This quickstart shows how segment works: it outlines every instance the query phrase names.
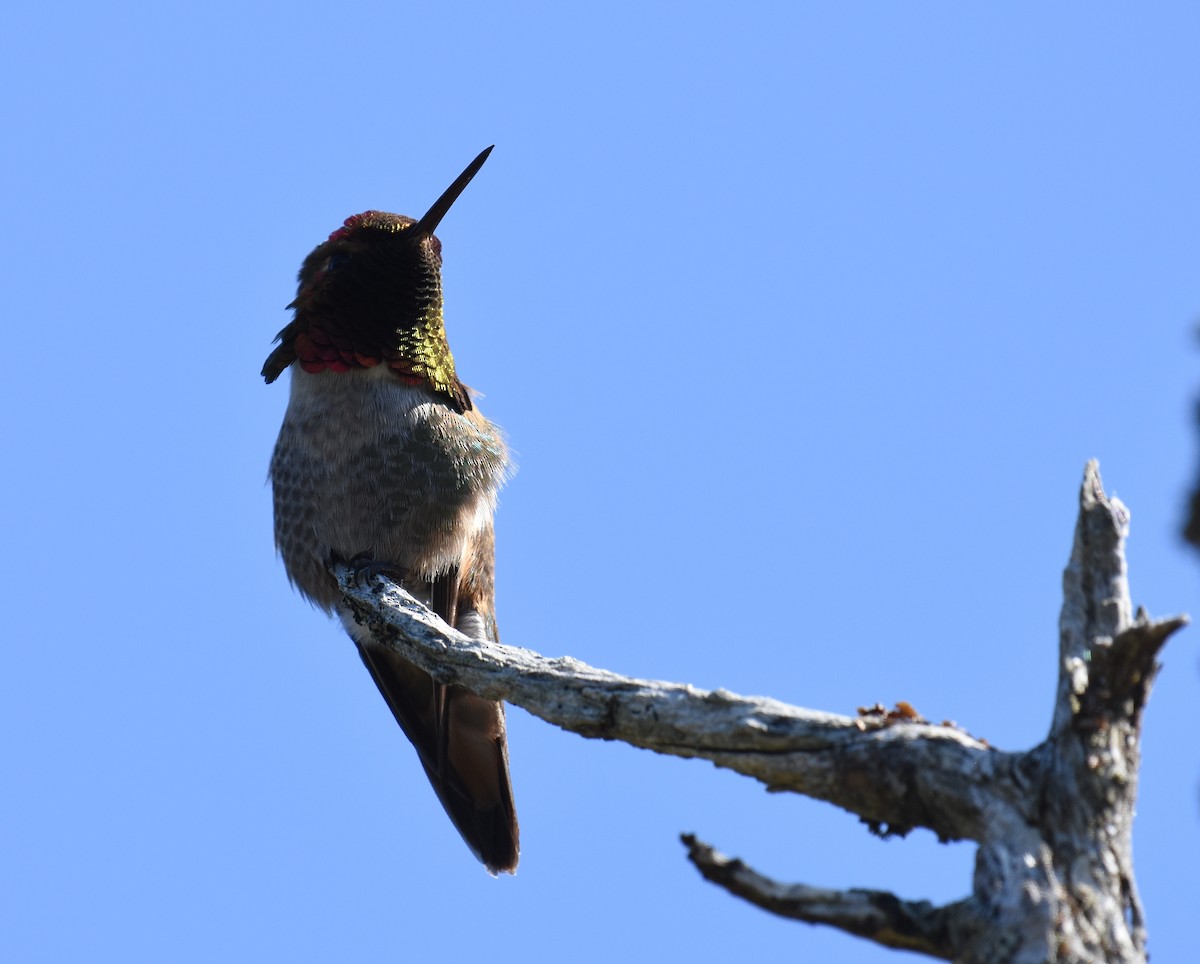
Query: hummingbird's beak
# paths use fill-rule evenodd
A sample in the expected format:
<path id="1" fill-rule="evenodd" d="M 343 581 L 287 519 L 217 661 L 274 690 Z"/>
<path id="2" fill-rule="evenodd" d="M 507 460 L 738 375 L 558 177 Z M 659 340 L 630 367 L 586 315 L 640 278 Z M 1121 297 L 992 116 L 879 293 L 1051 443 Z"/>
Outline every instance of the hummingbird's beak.
<path id="1" fill-rule="evenodd" d="M 435 202 L 422 218 L 410 227 L 405 233 L 416 241 L 420 241 L 432 234 L 444 216 L 485 162 L 494 146 L 493 144 L 481 152 Z"/>

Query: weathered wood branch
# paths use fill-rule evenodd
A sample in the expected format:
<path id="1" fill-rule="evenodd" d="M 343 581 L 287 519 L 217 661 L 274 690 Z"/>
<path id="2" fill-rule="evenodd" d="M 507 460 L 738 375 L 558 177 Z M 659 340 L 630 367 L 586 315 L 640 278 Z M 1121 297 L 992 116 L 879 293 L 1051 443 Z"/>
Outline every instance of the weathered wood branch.
<path id="1" fill-rule="evenodd" d="M 840 890 L 816 888 L 800 884 L 781 884 L 755 871 L 739 860 L 727 857 L 692 835 L 686 834 L 681 837 L 688 850 L 688 857 L 706 879 L 755 905 L 780 916 L 815 924 L 826 924 L 886 946 L 920 952 L 939 959 L 952 959 L 956 948 L 964 946 L 983 925 L 971 918 L 972 908 L 955 903 L 941 908 L 926 901 L 915 902 L 902 900 L 889 892 L 862 889 Z"/>
<path id="2" fill-rule="evenodd" d="M 775 883 L 688 837 L 689 857 L 709 880 L 775 913 L 832 925 L 883 944 L 961 961 L 1145 961 L 1146 932 L 1133 875 L 1130 841 L 1140 750 L 1140 723 L 1161 646 L 1187 619 L 1150 620 L 1142 611 L 1133 616 L 1123 554 L 1129 516 L 1121 502 L 1105 497 L 1095 462 L 1086 467 L 1072 556 L 1064 574 L 1058 694 L 1049 738 L 1025 753 L 1003 753 L 951 726 L 929 724 L 910 712 L 864 711 L 854 718 L 799 708 L 769 699 L 620 676 L 565 657 L 551 659 L 525 649 L 472 640 L 450 628 L 400 588 L 379 575 L 362 578 L 347 566 L 334 568 L 348 603 L 377 640 L 444 681 L 517 705 L 547 721 L 587 737 L 619 740 L 664 754 L 700 758 L 757 779 L 773 790 L 790 790 L 835 804 L 892 833 L 926 826 L 943 840 L 970 839 L 980 843 L 971 896 L 941 908 L 872 891 L 832 891 Z"/>

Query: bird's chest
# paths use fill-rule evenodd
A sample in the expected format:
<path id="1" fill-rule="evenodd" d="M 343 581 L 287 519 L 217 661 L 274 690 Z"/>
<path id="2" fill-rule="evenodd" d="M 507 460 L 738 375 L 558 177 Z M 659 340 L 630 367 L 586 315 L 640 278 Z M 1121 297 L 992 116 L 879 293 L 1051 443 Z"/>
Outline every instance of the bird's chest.
<path id="1" fill-rule="evenodd" d="M 490 523 L 498 490 L 507 472 L 507 454 L 499 430 L 475 411 L 462 414 L 431 398 L 426 391 L 397 382 L 382 366 L 362 372 L 293 374 L 292 393 L 271 468 L 276 508 L 276 536 L 289 571 L 304 569 L 314 557 L 326 558 L 331 550 L 350 557 L 365 552 L 382 562 L 403 566 L 428 575 L 458 564 L 470 540 Z"/>

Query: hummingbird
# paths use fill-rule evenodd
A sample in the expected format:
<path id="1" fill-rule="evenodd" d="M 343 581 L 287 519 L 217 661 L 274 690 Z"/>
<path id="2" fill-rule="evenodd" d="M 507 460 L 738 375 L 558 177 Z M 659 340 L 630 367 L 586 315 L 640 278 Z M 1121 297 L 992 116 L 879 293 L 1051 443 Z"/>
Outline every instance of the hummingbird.
<path id="1" fill-rule="evenodd" d="M 437 796 L 466 843 L 491 874 L 516 872 L 520 834 L 510 784 L 504 706 L 456 686 L 444 685 L 371 638 L 345 605 L 328 565 L 337 558 L 390 575 L 449 624 L 472 638 L 499 641 L 494 612 L 494 514 L 498 491 L 511 469 L 501 430 L 480 413 L 471 391 L 459 378 L 444 329 L 441 245 L 433 231 L 491 153 L 491 146 L 478 155 L 420 219 L 373 210 L 351 216 L 305 258 L 299 272 L 293 320 L 281 331 L 261 373 L 269 385 L 290 368 L 290 398 L 271 461 L 275 542 L 291 583 L 315 606 L 340 619 L 385 701 L 414 748 Z"/>

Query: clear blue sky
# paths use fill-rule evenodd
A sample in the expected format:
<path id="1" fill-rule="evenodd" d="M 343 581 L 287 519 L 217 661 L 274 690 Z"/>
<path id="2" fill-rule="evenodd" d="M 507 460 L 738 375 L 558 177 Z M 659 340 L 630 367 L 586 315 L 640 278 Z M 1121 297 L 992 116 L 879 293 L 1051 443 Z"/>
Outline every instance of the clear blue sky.
<path id="1" fill-rule="evenodd" d="M 14 961 L 396 960 L 484 951 L 489 961 L 714 960 L 735 953 L 857 963 L 899 959 L 848 936 L 774 919 L 704 884 L 686 862 L 676 834 L 689 830 L 779 878 L 947 901 L 968 893 L 973 847 L 937 845 L 928 832 L 880 843 L 847 814 L 708 767 L 578 738 L 511 710 L 509 740 L 525 850 L 516 879 L 490 880 L 459 842 L 347 639 L 291 592 L 272 547 L 266 467 L 287 392 L 258 378 L 303 256 L 347 215 L 373 206 L 418 215 L 484 145 L 497 149 L 443 224 L 449 335 L 462 373 L 509 435 L 521 465 L 498 514 L 499 617 L 505 641 L 633 674 L 762 694 L 833 712 L 902 699 L 1010 750 L 1039 742 L 1051 718 L 1060 584 L 1086 458 L 1133 510 L 1129 556 L 1134 599 L 1158 615 L 1196 609 L 1200 570 L 1176 538 L 1197 447 L 1189 427 L 1200 357 L 1192 330 L 1200 306 L 1196 6 L 900 5 L 228 4 L 160 4 L 16 5 L 0 38 L 4 182 L 0 266 L 6 301 L 4 580 L 7 624 L 0 681 L 0 957 Z M 1200 682 L 1193 629 L 1173 640 L 1148 711 L 1135 854 L 1156 960 L 1193 954 L 1200 759 L 1193 733 Z"/>

